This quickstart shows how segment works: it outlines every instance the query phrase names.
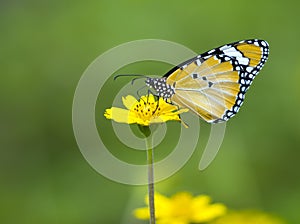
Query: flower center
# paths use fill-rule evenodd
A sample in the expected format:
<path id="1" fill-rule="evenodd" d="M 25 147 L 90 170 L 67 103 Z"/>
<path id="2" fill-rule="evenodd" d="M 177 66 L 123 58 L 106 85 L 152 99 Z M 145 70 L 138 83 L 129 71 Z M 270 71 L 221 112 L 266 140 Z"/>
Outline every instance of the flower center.
<path id="1" fill-rule="evenodd" d="M 143 120 L 149 120 L 152 118 L 158 117 L 159 115 L 160 110 L 161 110 L 158 104 L 158 102 L 145 102 L 141 101 L 143 102 L 139 102 L 134 105 L 133 110 L 135 113 L 135 115 Z"/>

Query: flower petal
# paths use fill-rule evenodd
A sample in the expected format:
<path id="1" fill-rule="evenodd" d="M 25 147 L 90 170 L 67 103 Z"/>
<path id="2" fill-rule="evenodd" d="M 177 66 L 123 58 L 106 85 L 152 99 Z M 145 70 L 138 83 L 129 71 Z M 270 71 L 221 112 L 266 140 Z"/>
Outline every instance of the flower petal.
<path id="1" fill-rule="evenodd" d="M 189 111 L 189 109 L 187 108 L 184 108 L 180 109 L 175 112 L 172 112 L 178 114 L 184 113 Z"/>
<path id="2" fill-rule="evenodd" d="M 200 196 L 196 196 L 193 200 L 193 205 L 196 207 L 200 207 L 198 208 L 206 206 L 211 202 L 211 198 L 209 196 L 205 195 L 198 195 Z"/>
<path id="3" fill-rule="evenodd" d="M 156 216 L 157 224 L 178 224 L 201 223 L 206 223 L 212 221 L 217 218 L 224 215 L 227 209 L 222 203 L 211 204 L 211 200 L 209 196 L 203 195 L 198 196 L 194 197 L 191 193 L 187 192 L 180 192 L 169 198 L 164 196 L 157 193 L 155 193 L 155 200 Z M 140 210 L 136 210 L 135 216 L 140 219 L 149 219 L 149 209 L 145 208 L 141 208 Z M 146 203 L 148 206 L 148 198 L 146 195 Z"/>
<path id="4" fill-rule="evenodd" d="M 165 122 L 171 120 L 179 121 L 181 120 L 179 116 L 176 114 L 167 114 L 165 115 L 160 115 L 159 117 L 161 121 L 161 122 Z"/>
<path id="5" fill-rule="evenodd" d="M 154 123 L 152 124 L 157 123 L 162 123 L 168 120 L 169 119 L 164 119 L 160 116 L 158 117 L 151 118 L 150 123 Z"/>
<path id="6" fill-rule="evenodd" d="M 258 211 L 244 210 L 240 211 L 231 211 L 227 214 L 226 215 L 221 217 L 210 224 L 222 224 L 224 223 L 237 224 L 285 224 L 287 223 L 283 220 L 277 217 L 270 214 Z"/>
<path id="7" fill-rule="evenodd" d="M 159 107 L 160 107 L 162 111 L 166 112 L 170 112 L 178 110 L 178 106 L 174 105 L 171 104 L 166 102 L 161 98 L 159 100 Z"/>
<path id="8" fill-rule="evenodd" d="M 134 117 L 135 121 L 135 123 L 140 124 L 138 125 L 149 126 L 150 125 L 150 121 L 148 120 L 144 120 L 140 118 Z"/>
<path id="9" fill-rule="evenodd" d="M 207 222 L 212 221 L 212 220 L 225 214 L 227 209 L 226 209 L 225 205 L 224 205 L 220 203 L 215 203 L 217 204 L 207 205 L 206 207 L 198 208 L 198 209 L 194 210 L 194 214 L 191 220 L 194 222 Z M 199 209 L 200 209 L 201 212 L 199 212 Z"/>
<path id="10" fill-rule="evenodd" d="M 165 218 L 157 220 L 157 224 L 189 224 L 188 220 L 182 220 L 175 217 L 176 218 L 170 217 L 166 218 Z"/>
<path id="11" fill-rule="evenodd" d="M 130 95 L 129 95 L 125 97 L 122 97 L 122 101 L 125 107 L 129 110 L 133 107 L 134 104 L 138 102 L 135 97 L 134 97 Z"/>
<path id="12" fill-rule="evenodd" d="M 134 212 L 134 216 L 139 219 L 145 220 L 149 219 L 150 215 L 149 213 L 149 209 L 147 208 L 137 208 L 139 209 L 135 209 Z"/>
<path id="13" fill-rule="evenodd" d="M 111 119 L 117 122 L 122 123 L 126 123 L 130 124 L 135 123 L 135 119 L 129 111 L 125 109 L 113 107 L 110 109 L 106 109 L 104 116 L 108 119 Z"/>
<path id="14" fill-rule="evenodd" d="M 165 217 L 170 217 L 170 215 L 172 212 L 172 204 L 171 200 L 163 195 L 159 194 L 160 193 L 155 193 L 155 199 L 156 215 L 157 219 L 159 219 Z"/>

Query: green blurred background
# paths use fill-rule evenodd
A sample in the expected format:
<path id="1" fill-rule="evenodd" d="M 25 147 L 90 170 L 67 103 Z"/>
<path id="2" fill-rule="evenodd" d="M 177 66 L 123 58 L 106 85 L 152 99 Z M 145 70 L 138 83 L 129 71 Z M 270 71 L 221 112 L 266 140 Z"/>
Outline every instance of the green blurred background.
<path id="1" fill-rule="evenodd" d="M 300 56 L 299 1 L 244 0 L 236 1 L 174 1 L 170 2 L 137 0 L 127 1 L 16 1 L 0 1 L 1 52 L 0 57 L 1 76 L 0 81 L 1 116 L 0 197 L 0 222 L 8 224 L 15 223 L 43 223 L 86 224 L 143 223 L 132 218 L 131 209 L 142 205 L 146 187 L 127 186 L 106 179 L 93 170 L 84 159 L 77 146 L 73 133 L 71 115 L 73 95 L 77 84 L 86 67 L 100 54 L 124 42 L 147 38 L 165 39 L 182 44 L 199 53 L 226 43 L 249 38 L 262 38 L 270 43 L 270 58 L 250 89 L 240 113 L 228 123 L 225 139 L 217 158 L 205 171 L 198 171 L 197 166 L 209 134 L 209 125 L 202 123 L 204 131 L 193 157 L 183 169 L 167 180 L 157 184 L 157 190 L 167 196 L 180 191 L 188 191 L 198 194 L 204 193 L 212 196 L 215 201 L 222 202 L 234 209 L 255 208 L 276 214 L 293 224 L 300 223 L 299 205 L 300 201 L 300 135 L 299 101 L 300 91 Z M 108 130 L 105 140 L 115 155 L 138 163 L 145 158 L 139 154 L 135 160 L 135 154 L 121 145 L 110 132 L 111 123 L 102 117 L 103 109 L 111 106 L 111 97 L 103 98 L 112 93 L 105 89 L 99 97 L 99 110 L 96 115 L 100 135 L 102 130 Z M 126 68 L 126 72 L 150 74 L 164 74 L 172 65 L 145 62 Z M 169 142 L 178 136 L 175 131 L 168 134 Z M 166 152 L 160 150 L 159 158 L 165 156 Z M 123 79 L 118 85 L 125 84 Z"/>

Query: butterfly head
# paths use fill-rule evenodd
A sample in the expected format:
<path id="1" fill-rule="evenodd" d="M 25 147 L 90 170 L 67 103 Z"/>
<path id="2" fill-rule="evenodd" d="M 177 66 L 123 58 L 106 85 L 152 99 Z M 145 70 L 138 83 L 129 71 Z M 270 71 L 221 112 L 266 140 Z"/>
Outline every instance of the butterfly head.
<path id="1" fill-rule="evenodd" d="M 157 93 L 158 96 L 164 98 L 164 99 L 168 99 L 172 97 L 175 93 L 175 87 L 174 85 L 170 85 L 166 83 L 166 79 L 165 77 L 163 78 L 147 78 L 145 82 L 147 86 L 154 89 Z"/>

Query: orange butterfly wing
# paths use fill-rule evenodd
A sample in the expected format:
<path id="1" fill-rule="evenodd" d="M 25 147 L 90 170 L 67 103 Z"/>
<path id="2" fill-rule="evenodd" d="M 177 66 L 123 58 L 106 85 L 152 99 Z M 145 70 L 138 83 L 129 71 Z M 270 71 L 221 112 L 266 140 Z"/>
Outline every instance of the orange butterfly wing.
<path id="1" fill-rule="evenodd" d="M 234 116 L 239 110 L 244 100 L 245 94 L 254 79 L 266 61 L 269 53 L 269 48 L 266 41 L 256 40 L 247 40 L 225 45 L 202 54 L 180 65 L 175 69 L 173 69 L 165 75 L 167 84 L 174 87 L 175 94 L 170 97 L 171 101 L 179 106 L 188 108 L 193 112 L 209 123 L 215 123 L 225 121 Z"/>

